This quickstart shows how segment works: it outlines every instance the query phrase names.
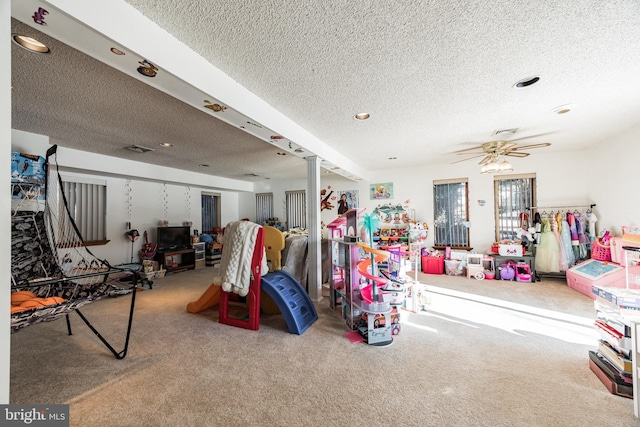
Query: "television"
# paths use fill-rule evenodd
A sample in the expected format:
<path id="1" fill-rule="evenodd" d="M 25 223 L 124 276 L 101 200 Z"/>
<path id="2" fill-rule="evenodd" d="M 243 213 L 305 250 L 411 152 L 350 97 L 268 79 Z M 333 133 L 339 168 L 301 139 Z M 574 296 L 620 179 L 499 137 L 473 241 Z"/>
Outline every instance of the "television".
<path id="1" fill-rule="evenodd" d="M 169 226 L 165 227 L 157 227 L 157 239 L 158 251 L 163 252 L 174 250 L 186 249 L 191 247 L 191 228 L 188 226 Z"/>

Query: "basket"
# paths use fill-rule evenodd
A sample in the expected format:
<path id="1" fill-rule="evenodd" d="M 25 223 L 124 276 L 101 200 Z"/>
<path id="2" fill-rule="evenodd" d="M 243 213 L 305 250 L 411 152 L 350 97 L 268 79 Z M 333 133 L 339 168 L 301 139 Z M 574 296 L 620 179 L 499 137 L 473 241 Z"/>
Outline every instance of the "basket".
<path id="1" fill-rule="evenodd" d="M 596 260 L 603 261 L 612 261 L 611 250 L 610 246 L 602 245 L 599 240 L 597 240 L 591 244 L 591 258 Z"/>

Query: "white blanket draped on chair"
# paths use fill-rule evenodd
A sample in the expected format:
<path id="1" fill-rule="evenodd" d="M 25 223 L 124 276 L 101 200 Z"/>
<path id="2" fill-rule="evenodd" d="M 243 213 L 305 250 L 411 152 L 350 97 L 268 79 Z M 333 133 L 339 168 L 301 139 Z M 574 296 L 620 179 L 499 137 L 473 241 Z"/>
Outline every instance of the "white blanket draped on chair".
<path id="1" fill-rule="evenodd" d="M 213 283 L 222 287 L 222 291 L 235 293 L 241 296 L 246 296 L 249 290 L 252 271 L 251 268 L 252 259 L 256 241 L 257 233 L 261 226 L 252 222 L 246 221 L 238 221 L 229 223 L 224 230 L 222 255 L 220 267 L 220 276 L 213 277 Z M 263 253 L 262 259 L 261 274 L 264 274 L 268 269 L 266 258 Z"/>

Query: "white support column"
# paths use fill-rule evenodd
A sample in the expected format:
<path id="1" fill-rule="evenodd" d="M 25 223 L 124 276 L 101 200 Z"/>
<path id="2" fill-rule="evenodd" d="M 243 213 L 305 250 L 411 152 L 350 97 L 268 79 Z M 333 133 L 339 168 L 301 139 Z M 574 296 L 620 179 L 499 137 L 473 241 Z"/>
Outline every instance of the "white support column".
<path id="1" fill-rule="evenodd" d="M 10 160 L 11 150 L 11 24 L 11 1 L 0 1 L 0 64 L 5 64 L 0 66 L 0 138 L 2 150 L 0 154 L 0 158 Z M 1 282 L 8 285 L 3 286 L 0 292 L 0 341 L 0 404 L 9 404 L 10 374 L 10 314 L 7 309 L 10 305 L 10 256 L 1 256 L 0 261 L 0 271 L 5 278 Z M 0 223 L 5 225 L 0 230 L 0 243 L 4 249 L 0 252 L 6 255 L 11 253 L 10 238 L 10 225 L 11 221 L 10 210 L 11 203 L 10 180 L 10 162 L 5 160 L 0 165 L 0 195 L 6 201 L 0 204 Z"/>
<path id="2" fill-rule="evenodd" d="M 640 398 L 639 380 L 638 376 L 640 372 L 638 368 L 640 367 L 638 359 L 640 356 L 639 342 L 640 337 L 637 335 L 640 331 L 640 322 L 632 321 L 630 323 L 631 328 L 632 348 L 631 354 L 632 362 L 632 383 L 634 416 L 639 419 L 640 415 Z"/>
<path id="3" fill-rule="evenodd" d="M 309 296 L 312 300 L 317 302 L 322 300 L 322 276 L 321 253 L 320 200 L 320 159 L 316 156 L 305 157 L 307 164 L 307 178 L 306 201 L 308 240 L 308 276 L 307 283 Z"/>

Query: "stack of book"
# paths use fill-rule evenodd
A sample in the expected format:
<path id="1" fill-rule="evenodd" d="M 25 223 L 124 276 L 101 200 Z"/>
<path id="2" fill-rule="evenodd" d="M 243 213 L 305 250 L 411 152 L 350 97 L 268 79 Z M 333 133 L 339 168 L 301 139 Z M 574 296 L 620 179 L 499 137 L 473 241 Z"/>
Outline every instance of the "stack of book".
<path id="1" fill-rule="evenodd" d="M 601 337 L 596 351 L 589 351 L 589 363 L 591 369 L 612 394 L 633 398 L 633 374 L 631 326 L 632 321 L 640 321 L 640 291 L 621 288 L 617 288 L 593 285 L 592 292 L 595 297 L 594 304 L 597 312 L 595 326 Z"/>

